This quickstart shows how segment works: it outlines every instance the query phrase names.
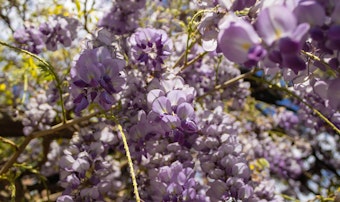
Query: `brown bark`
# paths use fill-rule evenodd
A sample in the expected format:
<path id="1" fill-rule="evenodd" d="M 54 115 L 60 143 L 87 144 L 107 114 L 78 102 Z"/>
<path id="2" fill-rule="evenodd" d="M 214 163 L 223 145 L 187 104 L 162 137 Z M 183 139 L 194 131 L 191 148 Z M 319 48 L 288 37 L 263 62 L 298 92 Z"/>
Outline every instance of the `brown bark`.
<path id="1" fill-rule="evenodd" d="M 11 116 L 6 111 L 2 110 L 0 110 L 0 136 L 5 137 L 17 137 L 24 136 L 23 131 L 23 126 L 21 120 L 17 119 L 15 119 Z"/>

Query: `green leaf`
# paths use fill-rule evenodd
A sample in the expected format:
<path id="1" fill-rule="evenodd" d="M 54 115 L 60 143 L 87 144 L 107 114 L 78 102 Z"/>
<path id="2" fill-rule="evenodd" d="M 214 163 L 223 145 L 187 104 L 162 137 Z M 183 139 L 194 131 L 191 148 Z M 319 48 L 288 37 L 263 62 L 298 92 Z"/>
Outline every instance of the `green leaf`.
<path id="1" fill-rule="evenodd" d="M 45 65 L 41 63 L 39 63 L 38 66 L 40 71 L 43 78 L 47 80 L 53 80 L 53 75 L 46 65 Z"/>

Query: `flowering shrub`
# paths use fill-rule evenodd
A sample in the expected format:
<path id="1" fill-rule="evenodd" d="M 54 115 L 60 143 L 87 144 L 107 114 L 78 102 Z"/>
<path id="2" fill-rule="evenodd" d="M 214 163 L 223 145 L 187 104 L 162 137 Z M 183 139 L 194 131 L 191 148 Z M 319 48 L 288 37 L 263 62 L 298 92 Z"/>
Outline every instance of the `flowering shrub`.
<path id="1" fill-rule="evenodd" d="M 64 4 L 54 1 L 39 6 L 31 1 L 32 11 L 26 10 L 26 2 L 9 3 L 0 8 L 0 17 L 6 34 L 1 35 L 0 96 L 0 201 L 56 201 L 61 202 L 84 201 L 152 201 L 194 202 L 243 201 L 247 202 L 268 201 L 340 201 L 340 56 L 340 1 L 302 0 L 283 1 L 257 0 L 248 1 L 198 0 L 157 1 L 137 0 L 88 1 L 73 0 Z"/>

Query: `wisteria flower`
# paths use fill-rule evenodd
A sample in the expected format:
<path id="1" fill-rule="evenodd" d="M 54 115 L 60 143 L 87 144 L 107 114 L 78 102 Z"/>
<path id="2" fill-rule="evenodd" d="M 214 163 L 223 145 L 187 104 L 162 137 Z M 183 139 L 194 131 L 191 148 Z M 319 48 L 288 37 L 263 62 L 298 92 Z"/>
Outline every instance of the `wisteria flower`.
<path id="1" fill-rule="evenodd" d="M 251 24 L 241 19 L 238 19 L 234 16 L 232 16 L 222 20 L 220 27 L 221 30 L 218 36 L 218 45 L 225 57 L 231 61 L 238 63 L 244 63 L 249 60 L 253 60 L 256 62 L 263 58 L 266 53 L 264 49 L 260 46 L 261 40 L 257 33 L 255 31 Z"/>
<path id="2" fill-rule="evenodd" d="M 74 67 L 71 68 L 71 79 L 72 77 L 71 93 L 74 99 L 76 106 L 75 110 L 77 114 L 91 103 L 98 103 L 102 108 L 107 110 L 115 103 L 115 99 L 113 95 L 121 91 L 125 80 L 122 76 L 121 72 L 125 66 L 125 61 L 117 58 L 112 58 L 111 54 L 108 49 L 104 47 L 94 49 L 86 50 L 81 54 Z"/>
<path id="3" fill-rule="evenodd" d="M 163 67 L 164 61 L 171 53 L 173 46 L 172 40 L 168 38 L 167 33 L 163 30 L 151 28 L 139 28 L 130 38 L 130 42 L 133 59 L 136 63 L 142 63 L 147 66 L 147 69 L 153 71 L 161 71 Z"/>
<path id="4" fill-rule="evenodd" d="M 268 54 L 268 58 L 275 63 L 279 63 L 283 67 L 292 69 L 296 74 L 300 71 L 306 69 L 305 61 L 301 58 L 299 53 L 302 48 L 302 42 L 304 38 L 310 27 L 310 25 L 306 23 L 297 24 L 298 22 L 292 11 L 284 6 L 278 5 L 266 8 L 260 12 L 257 20 L 255 25 L 260 36 L 267 45 L 271 47 Z M 283 12 L 286 15 L 282 15 Z"/>

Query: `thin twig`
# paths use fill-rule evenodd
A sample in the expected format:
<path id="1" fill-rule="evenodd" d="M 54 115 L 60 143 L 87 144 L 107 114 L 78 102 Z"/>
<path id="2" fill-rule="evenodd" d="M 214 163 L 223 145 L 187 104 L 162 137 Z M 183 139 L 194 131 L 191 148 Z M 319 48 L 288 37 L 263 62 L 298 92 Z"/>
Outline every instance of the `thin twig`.
<path id="1" fill-rule="evenodd" d="M 4 13 L 0 12 L 0 19 L 1 19 L 6 23 L 8 27 L 11 31 L 13 34 L 15 31 L 11 25 L 10 18 L 8 17 L 8 13 L 6 14 L 2 14 Z"/>
<path id="2" fill-rule="evenodd" d="M 201 53 L 193 59 L 190 61 L 186 63 L 181 67 L 180 72 L 181 72 L 186 69 L 186 68 L 194 63 L 199 60 L 209 52 L 204 52 L 202 53 Z"/>
<path id="3" fill-rule="evenodd" d="M 301 50 L 301 53 L 305 55 L 315 61 L 321 62 L 332 74 L 334 76 L 338 75 L 337 74 L 336 71 L 331 68 L 327 62 L 326 64 L 326 62 L 315 55 L 309 52 L 308 52 Z"/>
<path id="4" fill-rule="evenodd" d="M 87 6 L 87 2 L 89 1 L 85 0 L 84 3 L 84 12 L 83 10 L 84 14 L 84 29 L 89 33 L 91 33 L 88 28 L 88 19 Z"/>
<path id="5" fill-rule="evenodd" d="M 8 139 L 1 136 L 0 137 L 0 141 L 1 141 L 10 145 L 16 149 L 14 150 L 18 150 L 19 149 L 17 145 L 12 141 Z"/>
<path id="6" fill-rule="evenodd" d="M 298 200 L 290 196 L 284 194 L 280 194 L 284 199 L 295 202 L 300 202 L 300 200 Z"/>
<path id="7" fill-rule="evenodd" d="M 65 123 L 61 123 L 53 126 L 51 129 L 40 131 L 34 132 L 26 137 L 17 150 L 5 164 L 1 169 L 0 171 L 0 175 L 6 173 L 16 161 L 20 154 L 24 151 L 26 147 L 30 142 L 32 140 L 36 138 L 44 137 L 55 133 L 56 132 L 67 128 L 71 126 L 89 119 L 103 112 L 99 111 L 98 111 L 93 113 L 75 120 L 70 120 Z"/>
<path id="8" fill-rule="evenodd" d="M 187 52 L 187 48 L 180 56 L 173 66 L 172 69 L 173 69 L 179 65 L 179 64 L 184 58 Z M 193 41 L 191 43 L 188 48 L 190 51 L 191 49 L 196 43 L 199 39 L 200 38 L 196 39 Z"/>
<path id="9" fill-rule="evenodd" d="M 112 118 L 114 118 L 120 132 L 123 140 L 124 148 L 126 152 L 126 155 L 127 157 L 130 170 L 130 175 L 132 180 L 136 202 L 141 202 L 140 195 L 139 197 L 138 187 L 134 170 L 132 161 L 131 156 L 128 145 L 126 137 L 122 127 L 118 122 L 115 117 Z"/>
<path id="10" fill-rule="evenodd" d="M 197 100 L 200 100 L 208 95 L 209 95 L 215 92 L 216 91 L 223 89 L 232 84 L 238 81 L 239 80 L 246 78 L 255 72 L 251 71 L 246 73 L 245 73 L 231 79 L 227 81 L 222 84 L 215 86 L 215 88 L 206 93 L 202 95 L 197 97 Z"/>

